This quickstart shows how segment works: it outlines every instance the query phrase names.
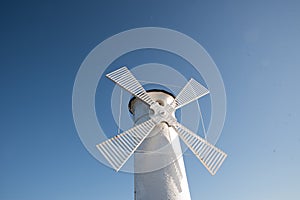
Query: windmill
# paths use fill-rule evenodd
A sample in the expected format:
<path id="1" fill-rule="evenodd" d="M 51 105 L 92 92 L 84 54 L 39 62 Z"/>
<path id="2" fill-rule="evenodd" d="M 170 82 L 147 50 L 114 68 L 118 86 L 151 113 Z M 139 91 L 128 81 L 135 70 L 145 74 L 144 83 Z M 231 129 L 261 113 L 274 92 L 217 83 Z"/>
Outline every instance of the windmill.
<path id="1" fill-rule="evenodd" d="M 174 97 L 166 91 L 158 90 L 146 91 L 134 76 L 125 66 L 106 75 L 105 76 L 133 95 L 134 97 L 129 104 L 130 111 L 132 112 L 135 123 L 134 127 L 116 136 L 97 145 L 97 148 L 115 170 L 119 171 L 129 158 L 137 151 L 144 151 L 146 156 L 141 156 L 135 157 L 134 168 L 139 168 L 146 167 L 167 160 L 168 164 L 161 169 L 146 173 L 135 174 L 135 200 L 163 199 L 178 200 L 182 199 L 189 200 L 190 196 L 183 159 L 179 156 L 182 155 L 179 138 L 183 141 L 209 172 L 214 176 L 227 156 L 225 153 L 178 122 L 175 116 L 175 111 L 184 106 L 208 94 L 208 90 L 194 79 L 190 79 L 176 97 Z M 161 155 L 148 153 L 157 149 L 162 149 L 165 154 Z"/>

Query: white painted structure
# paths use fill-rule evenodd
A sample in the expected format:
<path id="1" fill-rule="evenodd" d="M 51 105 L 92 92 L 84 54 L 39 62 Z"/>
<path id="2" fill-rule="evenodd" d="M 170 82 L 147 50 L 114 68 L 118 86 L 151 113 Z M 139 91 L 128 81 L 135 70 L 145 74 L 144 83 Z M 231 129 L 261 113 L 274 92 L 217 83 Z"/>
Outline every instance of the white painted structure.
<path id="1" fill-rule="evenodd" d="M 132 113 L 135 123 L 134 127 L 103 142 L 96 145 L 99 151 L 116 171 L 119 171 L 134 153 L 135 191 L 135 200 L 190 200 L 190 196 L 182 154 L 179 137 L 213 176 L 216 173 L 227 156 L 227 154 L 193 132 L 177 121 L 175 117 L 175 110 L 179 109 L 184 106 L 200 98 L 209 93 L 208 90 L 194 79 L 190 79 L 175 98 L 170 94 L 164 91 L 158 90 L 147 92 L 133 75 L 126 67 L 122 67 L 106 75 L 106 76 L 128 92 L 136 97 L 129 102 L 129 108 Z"/>
<path id="2" fill-rule="evenodd" d="M 134 177 L 134 187 L 135 189 L 134 194 L 135 200 L 191 200 L 190 195 L 181 148 L 178 135 L 175 130 L 166 123 L 161 123 L 156 126 L 146 138 L 136 151 L 134 159 L 135 174 Z M 130 110 L 133 114 L 133 119 L 136 125 L 144 122 L 150 119 L 149 113 L 151 113 L 150 106 L 137 98 L 135 98 L 129 103 Z M 174 97 L 163 91 L 153 91 L 148 93 L 151 98 L 162 106 L 169 104 L 169 105 L 174 101 Z M 175 113 L 173 113 L 173 117 L 175 117 Z"/>

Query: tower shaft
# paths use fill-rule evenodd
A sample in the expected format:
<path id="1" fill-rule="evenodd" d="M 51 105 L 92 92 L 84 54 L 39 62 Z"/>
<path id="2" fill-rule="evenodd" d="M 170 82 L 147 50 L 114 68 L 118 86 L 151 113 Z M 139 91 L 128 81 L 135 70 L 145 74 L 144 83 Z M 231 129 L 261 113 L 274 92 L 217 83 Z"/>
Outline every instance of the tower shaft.
<path id="1" fill-rule="evenodd" d="M 135 174 L 134 177 L 134 200 L 190 200 L 190 195 L 181 148 L 177 133 L 165 123 L 157 125 L 139 147 L 135 154 L 134 161 Z M 131 103 L 130 106 L 135 124 L 141 123 L 149 119 L 149 106 L 138 99 L 134 99 Z M 156 101 L 163 106 L 171 103 L 174 99 L 171 95 L 161 91 L 155 91 L 148 94 Z"/>

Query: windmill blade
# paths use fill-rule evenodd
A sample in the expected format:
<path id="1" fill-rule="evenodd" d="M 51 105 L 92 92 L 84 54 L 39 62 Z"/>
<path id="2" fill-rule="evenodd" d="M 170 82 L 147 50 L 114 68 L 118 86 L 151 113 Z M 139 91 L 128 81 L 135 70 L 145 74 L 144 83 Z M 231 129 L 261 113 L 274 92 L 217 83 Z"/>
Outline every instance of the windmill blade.
<path id="1" fill-rule="evenodd" d="M 184 106 L 189 103 L 200 98 L 205 95 L 209 93 L 209 91 L 203 86 L 195 80 L 194 79 L 190 79 L 188 82 L 180 92 L 175 99 L 172 104 L 173 108 L 174 106 L 176 110 L 177 109 Z"/>
<path id="2" fill-rule="evenodd" d="M 227 154 L 222 151 L 211 144 L 182 125 L 178 123 L 177 122 L 174 126 L 174 127 L 177 131 L 180 137 L 184 142 L 191 150 L 197 157 L 211 174 L 214 175 L 218 170 L 223 162 L 227 156 Z"/>
<path id="3" fill-rule="evenodd" d="M 96 145 L 98 149 L 116 171 L 119 171 L 120 169 L 126 162 L 135 151 L 156 125 L 154 121 L 151 119 L 149 120 L 144 122 L 128 130 L 123 133 L 116 136 L 104 142 L 97 145 Z"/>
<path id="4" fill-rule="evenodd" d="M 128 71 L 127 67 L 123 67 L 110 73 L 105 76 L 110 79 L 120 86 L 121 87 L 133 95 L 150 105 L 154 103 L 154 102 L 151 97 L 150 97 L 142 86 L 129 70 Z"/>

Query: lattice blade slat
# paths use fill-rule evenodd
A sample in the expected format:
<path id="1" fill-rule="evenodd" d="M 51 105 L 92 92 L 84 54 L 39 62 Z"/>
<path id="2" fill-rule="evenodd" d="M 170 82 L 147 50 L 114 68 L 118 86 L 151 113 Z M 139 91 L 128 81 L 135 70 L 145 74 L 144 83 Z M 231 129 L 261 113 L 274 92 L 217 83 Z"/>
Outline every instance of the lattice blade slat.
<path id="1" fill-rule="evenodd" d="M 106 77 L 107 77 L 113 81 L 121 87 L 133 95 L 150 105 L 154 102 L 142 86 L 129 70 L 128 71 L 127 67 L 123 67 L 106 75 Z"/>
<path id="2" fill-rule="evenodd" d="M 214 175 L 218 170 L 224 161 L 227 156 L 227 154 L 222 151 L 211 144 L 182 125 L 178 123 L 174 126 L 180 137 L 184 142 L 191 150 L 202 163 L 211 174 Z"/>
<path id="3" fill-rule="evenodd" d="M 184 106 L 189 103 L 196 100 L 209 93 L 209 91 L 203 86 L 199 83 L 193 79 L 190 79 L 188 82 L 180 92 L 177 96 L 172 104 L 174 108 L 175 107 L 177 109 Z"/>
<path id="4" fill-rule="evenodd" d="M 96 145 L 98 149 L 116 171 L 119 171 L 120 169 L 126 162 L 135 151 L 138 147 L 149 134 L 155 126 L 155 122 L 151 119 L 138 125 L 128 130 L 123 133 L 112 138 L 104 142 L 97 145 Z"/>

